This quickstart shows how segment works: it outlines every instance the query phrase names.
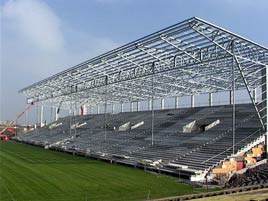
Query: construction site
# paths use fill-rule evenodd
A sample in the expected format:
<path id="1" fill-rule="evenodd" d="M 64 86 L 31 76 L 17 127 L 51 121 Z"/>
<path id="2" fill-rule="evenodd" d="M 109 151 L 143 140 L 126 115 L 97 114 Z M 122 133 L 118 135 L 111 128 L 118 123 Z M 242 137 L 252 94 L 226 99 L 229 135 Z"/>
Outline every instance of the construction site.
<path id="1" fill-rule="evenodd" d="M 24 88 L 19 91 L 27 100 L 26 108 L 12 121 L 5 122 L 1 129 L 1 143 L 15 143 L 31 145 L 77 157 L 82 157 L 88 160 L 104 161 L 104 163 L 125 166 L 159 175 L 168 175 L 175 178 L 181 178 L 189 185 L 196 184 L 208 191 L 214 186 L 220 188 L 219 195 L 251 190 L 268 188 L 268 169 L 267 158 L 268 154 L 267 113 L 267 84 L 268 48 L 202 19 L 193 17 L 148 35 L 84 62 Z M 20 127 L 15 122 L 32 108 L 36 108 L 36 124 L 31 126 L 27 125 Z M 175 197 L 181 193 L 169 193 L 173 196 L 162 200 L 186 200 L 218 195 L 215 191 L 205 194 Z M 44 115 L 45 106 L 50 110 L 51 121 L 46 121 Z M 144 196 L 130 197 L 126 194 L 126 200 L 145 199 Z M 155 198 L 170 196 L 165 194 L 155 194 Z"/>

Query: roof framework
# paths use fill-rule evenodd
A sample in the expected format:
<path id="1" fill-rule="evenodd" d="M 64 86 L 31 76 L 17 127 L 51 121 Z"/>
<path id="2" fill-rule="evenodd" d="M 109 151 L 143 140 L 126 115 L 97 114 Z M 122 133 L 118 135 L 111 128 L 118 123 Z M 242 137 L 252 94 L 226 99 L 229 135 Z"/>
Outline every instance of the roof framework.
<path id="1" fill-rule="evenodd" d="M 264 74 L 263 73 L 268 64 L 268 49 L 251 41 L 201 19 L 194 17 L 132 42 L 75 66 L 62 72 L 24 88 L 19 91 L 27 96 L 30 100 L 35 101 L 58 103 L 71 103 L 74 99 L 78 102 L 93 105 L 146 100 L 152 97 L 157 98 L 176 96 L 182 96 L 231 90 L 235 80 L 235 89 L 247 89 L 256 88 L 262 86 Z M 235 66 L 234 70 L 231 66 Z"/>

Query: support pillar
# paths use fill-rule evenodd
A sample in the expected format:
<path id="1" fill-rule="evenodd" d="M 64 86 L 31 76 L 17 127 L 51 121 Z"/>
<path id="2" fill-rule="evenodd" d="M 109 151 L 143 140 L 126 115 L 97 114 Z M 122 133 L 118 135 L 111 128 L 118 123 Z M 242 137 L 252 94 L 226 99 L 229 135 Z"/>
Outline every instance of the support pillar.
<path id="1" fill-rule="evenodd" d="M 232 142 L 233 146 L 233 151 L 232 149 L 233 156 L 235 153 L 236 137 L 236 113 L 235 96 L 236 85 L 235 80 L 235 58 L 234 54 L 233 54 L 232 61 L 232 69 L 231 67 L 232 75 L 232 89 L 231 93 L 232 115 L 232 132 L 233 138 Z M 234 52 L 234 40 L 232 43 L 232 53 L 235 53 Z"/>
<path id="2" fill-rule="evenodd" d="M 140 111 L 140 103 L 141 102 L 137 101 L 137 112 Z"/>
<path id="3" fill-rule="evenodd" d="M 252 91 L 252 96 L 254 100 L 255 104 L 257 101 L 257 92 L 256 88 L 253 88 Z"/>
<path id="4" fill-rule="evenodd" d="M 87 114 L 91 114 L 91 106 L 89 104 L 87 107 Z"/>
<path id="5" fill-rule="evenodd" d="M 112 114 L 114 114 L 115 105 L 113 104 L 111 105 L 112 109 Z"/>
<path id="6" fill-rule="evenodd" d="M 232 105 L 233 103 L 233 92 L 231 91 L 229 91 L 229 104 Z"/>
<path id="7" fill-rule="evenodd" d="M 194 108 L 195 104 L 194 99 L 194 95 L 191 95 L 191 108 Z"/>
<path id="8" fill-rule="evenodd" d="M 121 112 L 124 112 L 124 103 L 121 103 Z"/>
<path id="9" fill-rule="evenodd" d="M 151 127 L 151 144 L 153 147 L 154 143 L 154 123 L 155 119 L 154 106 L 154 99 L 155 93 L 154 88 L 154 84 L 155 68 L 155 63 L 153 63 L 152 70 L 153 68 L 152 83 L 152 95 L 151 99 L 152 103 L 151 101 L 152 105 L 152 109 L 151 113 L 152 112 Z"/>
<path id="10" fill-rule="evenodd" d="M 99 114 L 99 105 L 97 105 L 97 114 Z"/>
<path id="11" fill-rule="evenodd" d="M 134 103 L 132 102 L 130 102 L 130 111 L 133 112 L 134 110 Z"/>
<path id="12" fill-rule="evenodd" d="M 77 107 L 76 103 L 74 103 L 73 110 L 73 115 L 75 116 L 77 113 Z"/>
<path id="13" fill-rule="evenodd" d="M 213 106 L 213 97 L 212 93 L 207 94 L 209 95 L 209 105 L 210 107 Z"/>
<path id="14" fill-rule="evenodd" d="M 41 105 L 40 112 L 40 127 L 43 127 L 44 126 L 43 117 L 43 108 L 44 110 L 43 105 Z"/>
<path id="15" fill-rule="evenodd" d="M 82 104 L 79 109 L 80 109 L 80 115 L 86 115 L 87 113 L 87 108 L 85 104 Z"/>
<path id="16" fill-rule="evenodd" d="M 59 117 L 58 108 L 57 106 L 55 109 L 55 121 L 57 121 Z"/>
<path id="17" fill-rule="evenodd" d="M 262 95 L 262 100 L 263 108 L 266 108 L 262 114 L 261 115 L 263 118 L 263 122 L 265 125 L 265 145 L 266 155 L 268 159 L 268 120 L 267 116 L 268 112 L 268 108 L 267 93 L 267 83 L 268 71 L 268 67 L 266 66 L 262 71 L 262 89 L 261 87 Z"/>
<path id="18" fill-rule="evenodd" d="M 152 100 L 150 98 L 148 101 L 148 110 L 152 110 Z"/>
<path id="19" fill-rule="evenodd" d="M 178 109 L 179 107 L 179 97 L 177 95 L 175 98 L 175 109 Z"/>
<path id="20" fill-rule="evenodd" d="M 163 110 L 165 109 L 165 102 L 164 98 L 161 98 L 160 101 L 160 109 Z"/>

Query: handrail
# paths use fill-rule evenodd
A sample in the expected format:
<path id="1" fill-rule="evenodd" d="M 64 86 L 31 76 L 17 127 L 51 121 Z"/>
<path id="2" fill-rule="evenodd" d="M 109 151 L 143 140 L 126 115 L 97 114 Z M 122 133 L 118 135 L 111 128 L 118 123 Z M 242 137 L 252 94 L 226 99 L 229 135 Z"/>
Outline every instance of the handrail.
<path id="1" fill-rule="evenodd" d="M 205 161 L 204 161 L 200 164 L 203 164 L 209 161 L 214 158 L 216 158 L 216 157 L 221 155 L 229 150 L 233 148 L 233 146 L 231 146 L 222 152 L 210 158 Z M 245 138 L 235 144 L 236 145 L 237 145 L 243 141 L 247 139 L 256 133 L 262 130 L 263 129 L 259 129 L 257 130 Z"/>

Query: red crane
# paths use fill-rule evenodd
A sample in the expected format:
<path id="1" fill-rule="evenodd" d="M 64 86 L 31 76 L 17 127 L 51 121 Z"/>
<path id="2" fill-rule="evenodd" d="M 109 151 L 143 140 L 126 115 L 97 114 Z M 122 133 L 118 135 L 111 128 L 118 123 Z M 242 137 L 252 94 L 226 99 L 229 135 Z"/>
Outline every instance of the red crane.
<path id="1" fill-rule="evenodd" d="M 0 139 L 3 140 L 9 140 L 9 135 L 8 137 L 5 133 L 4 135 L 4 132 L 7 131 L 13 134 L 14 135 L 17 133 L 11 128 L 18 119 L 26 112 L 34 105 L 34 102 L 32 102 L 26 106 L 23 111 L 16 116 L 15 119 L 10 122 L 9 121 L 9 125 L 8 123 L 5 128 L 0 131 Z"/>

